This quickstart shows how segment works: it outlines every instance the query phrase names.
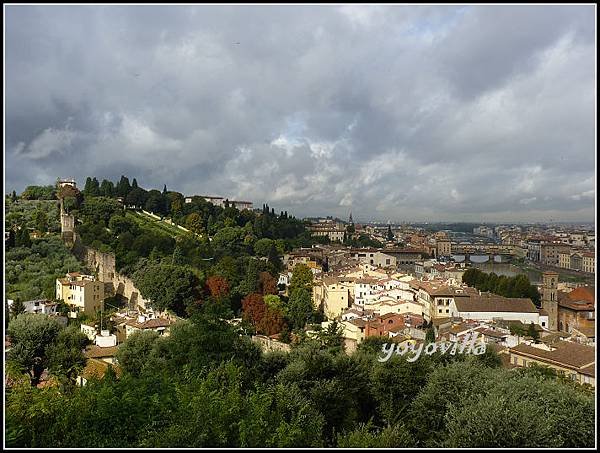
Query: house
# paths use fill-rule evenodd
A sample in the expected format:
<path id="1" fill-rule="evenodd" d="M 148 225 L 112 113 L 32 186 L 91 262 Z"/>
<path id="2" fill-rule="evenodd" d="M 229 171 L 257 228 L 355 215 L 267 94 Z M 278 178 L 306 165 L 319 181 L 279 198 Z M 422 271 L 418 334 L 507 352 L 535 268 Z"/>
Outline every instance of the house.
<path id="1" fill-rule="evenodd" d="M 152 330 L 156 332 L 160 335 L 168 336 L 169 334 L 170 326 L 175 323 L 170 319 L 158 317 L 149 317 L 146 315 L 140 314 L 136 318 L 124 317 L 117 325 L 116 338 L 119 343 L 124 341 L 135 332 Z"/>
<path id="2" fill-rule="evenodd" d="M 345 310 L 351 306 L 353 301 L 351 291 L 354 287 L 353 282 L 349 283 L 347 279 L 336 277 L 323 277 L 321 284 L 313 286 L 313 302 L 318 310 L 322 305 L 325 316 L 329 319 L 333 319 L 342 314 Z"/>
<path id="3" fill-rule="evenodd" d="M 450 303 L 450 312 L 452 316 L 461 318 L 467 320 L 487 321 L 504 320 L 515 320 L 527 325 L 531 323 L 540 325 L 540 313 L 531 300 L 527 298 L 507 298 L 489 293 L 465 298 L 457 298 Z"/>
<path id="4" fill-rule="evenodd" d="M 582 255 L 582 268 L 583 272 L 585 272 L 595 274 L 595 254 L 592 252 L 584 252 Z"/>
<path id="5" fill-rule="evenodd" d="M 117 364 L 116 355 L 118 351 L 118 346 L 102 347 L 95 345 L 91 345 L 86 347 L 84 354 L 88 359 L 96 359 L 104 361 L 111 364 Z"/>
<path id="6" fill-rule="evenodd" d="M 580 287 L 568 292 L 558 291 L 557 297 L 558 301 L 558 331 L 571 332 L 573 328 L 579 329 L 593 327 L 595 324 L 595 296 L 593 287 Z"/>
<path id="7" fill-rule="evenodd" d="M 23 302 L 24 308 L 24 313 L 31 313 L 51 315 L 57 315 L 58 303 L 51 301 L 48 299 L 37 299 Z M 15 301 L 8 299 L 7 304 L 10 312 L 10 310 Z"/>
<path id="8" fill-rule="evenodd" d="M 373 320 L 368 321 L 366 330 L 365 337 L 378 336 L 389 336 L 388 333 L 391 330 L 395 330 L 405 327 L 403 315 L 394 313 L 389 313 L 379 316 L 375 316 Z"/>
<path id="9" fill-rule="evenodd" d="M 397 260 L 395 256 L 384 253 L 379 249 L 372 249 L 367 248 L 363 249 L 354 249 L 350 251 L 350 257 L 356 259 L 362 263 L 368 263 L 375 266 L 379 267 L 388 268 L 396 268 Z"/>
<path id="10" fill-rule="evenodd" d="M 415 281 L 412 284 L 417 292 L 417 299 L 424 307 L 424 317 L 428 319 L 449 318 L 457 315 L 453 314 L 451 306 L 455 301 L 469 299 L 473 293 L 471 288 L 449 284 L 443 281 Z"/>
<path id="11" fill-rule="evenodd" d="M 104 300 L 104 283 L 97 280 L 94 276 L 81 274 L 76 272 L 66 274 L 66 278 L 56 279 L 56 299 L 64 301 L 70 308 L 69 317 L 76 318 L 78 313 L 82 312 L 89 316 L 94 316 L 96 312 L 101 311 Z"/>
<path id="12" fill-rule="evenodd" d="M 550 345 L 542 343 L 537 345 L 522 343 L 509 349 L 510 361 L 511 365 L 524 367 L 529 366 L 533 363 L 547 366 L 569 377 L 580 384 L 588 384 L 595 387 L 595 349 L 594 347 L 567 341 L 559 341 Z"/>

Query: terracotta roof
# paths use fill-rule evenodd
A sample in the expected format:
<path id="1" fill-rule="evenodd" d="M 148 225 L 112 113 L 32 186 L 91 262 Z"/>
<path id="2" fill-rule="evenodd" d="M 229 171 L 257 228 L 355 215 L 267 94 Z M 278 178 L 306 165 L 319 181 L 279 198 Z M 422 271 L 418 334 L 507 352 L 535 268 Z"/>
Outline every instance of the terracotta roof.
<path id="1" fill-rule="evenodd" d="M 168 319 L 160 318 L 151 319 L 144 321 L 146 322 L 141 323 L 136 320 L 126 322 L 126 324 L 139 329 L 152 329 L 162 327 L 167 327 L 174 323 Z"/>
<path id="2" fill-rule="evenodd" d="M 580 287 L 575 289 L 568 293 L 563 292 L 559 290 L 558 297 L 559 302 L 562 300 L 566 300 L 577 301 L 581 300 L 593 303 L 595 302 L 594 287 Z"/>
<path id="3" fill-rule="evenodd" d="M 355 319 L 348 321 L 358 327 L 362 327 L 364 328 L 366 326 L 367 322 L 361 319 Z"/>
<path id="4" fill-rule="evenodd" d="M 537 313 L 537 309 L 531 300 L 527 298 L 506 298 L 499 296 L 485 297 L 487 296 L 472 296 L 468 298 L 459 298 L 455 299 L 455 303 L 459 312 L 501 312 L 524 313 Z"/>
<path id="5" fill-rule="evenodd" d="M 591 325 L 592 326 L 584 326 L 577 328 L 572 329 L 575 330 L 579 332 L 588 338 L 595 338 L 595 326 Z"/>
<path id="6" fill-rule="evenodd" d="M 402 315 L 394 313 L 388 313 L 386 314 L 378 317 L 381 319 L 386 319 L 396 317 L 402 317 Z"/>
<path id="7" fill-rule="evenodd" d="M 531 356 L 542 361 L 572 368 L 578 369 L 582 367 L 586 367 L 591 364 L 595 363 L 595 349 L 594 347 L 566 341 L 560 341 L 552 345 L 552 351 L 549 351 L 522 343 L 510 349 L 511 352 L 519 353 Z"/>
<path id="8" fill-rule="evenodd" d="M 115 356 L 118 350 L 118 346 L 105 347 L 101 347 L 96 345 L 91 345 L 86 348 L 85 353 L 86 357 L 90 358 L 94 358 L 113 357 Z"/>
<path id="9" fill-rule="evenodd" d="M 360 284 L 376 284 L 378 280 L 374 278 L 370 277 L 364 277 L 355 280 L 355 283 Z"/>
<path id="10" fill-rule="evenodd" d="M 109 366 L 112 366 L 117 376 L 120 376 L 121 370 L 118 365 L 112 365 L 104 361 L 95 358 L 91 358 L 87 360 L 86 365 L 81 374 L 82 378 L 89 379 L 93 377 L 100 378 L 104 376 L 107 371 Z"/>
<path id="11" fill-rule="evenodd" d="M 595 364 L 594 364 L 587 366 L 580 369 L 580 372 L 583 374 L 590 376 L 595 377 Z"/>
<path id="12" fill-rule="evenodd" d="M 483 329 L 482 331 L 481 329 L 481 334 L 485 336 L 488 336 L 496 338 L 504 338 L 508 336 L 509 334 L 494 330 L 490 329 Z"/>

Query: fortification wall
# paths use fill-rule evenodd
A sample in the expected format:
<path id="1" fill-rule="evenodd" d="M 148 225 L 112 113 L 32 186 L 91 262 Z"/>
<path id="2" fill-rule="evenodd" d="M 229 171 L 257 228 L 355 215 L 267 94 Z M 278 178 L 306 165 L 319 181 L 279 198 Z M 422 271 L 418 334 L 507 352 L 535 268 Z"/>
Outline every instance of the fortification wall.
<path id="1" fill-rule="evenodd" d="M 265 352 L 271 352 L 276 351 L 289 352 L 291 349 L 291 345 L 275 340 L 263 335 L 255 335 L 250 339 L 256 344 Z"/>
<path id="2" fill-rule="evenodd" d="M 105 283 L 105 293 L 108 297 L 118 295 L 126 299 L 132 309 L 140 309 L 145 310 L 149 301 L 143 298 L 131 279 L 125 275 L 119 274 L 116 270 L 116 262 L 114 253 L 108 252 L 103 252 L 83 245 L 78 237 L 75 233 L 75 239 L 72 251 L 91 271 L 95 272 L 99 280 Z"/>

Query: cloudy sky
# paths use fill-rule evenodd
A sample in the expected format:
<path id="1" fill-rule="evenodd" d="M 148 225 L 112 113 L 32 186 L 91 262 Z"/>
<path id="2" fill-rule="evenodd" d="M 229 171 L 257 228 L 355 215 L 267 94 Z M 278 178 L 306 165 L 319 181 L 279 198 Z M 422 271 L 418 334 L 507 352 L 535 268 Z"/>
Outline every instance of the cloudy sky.
<path id="1" fill-rule="evenodd" d="M 5 189 L 21 191 L 29 184 L 53 184 L 57 177 L 75 177 L 82 186 L 87 175 L 116 180 L 124 173 L 147 188 L 167 188 L 187 194 L 212 194 L 267 204 L 299 216 L 332 215 L 386 221 L 590 221 L 594 219 L 595 182 L 595 6 L 280 6 L 5 6 Z"/>

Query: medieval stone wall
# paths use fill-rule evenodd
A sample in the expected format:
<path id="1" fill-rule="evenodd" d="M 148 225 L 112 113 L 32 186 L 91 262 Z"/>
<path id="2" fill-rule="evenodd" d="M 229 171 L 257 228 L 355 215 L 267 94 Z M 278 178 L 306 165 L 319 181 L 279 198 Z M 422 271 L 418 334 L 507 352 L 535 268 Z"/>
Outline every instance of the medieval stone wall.
<path id="1" fill-rule="evenodd" d="M 116 263 L 114 253 L 106 252 L 102 252 L 82 244 L 80 239 L 75 233 L 75 239 L 72 251 L 97 277 L 101 281 L 105 283 L 105 293 L 107 297 L 118 295 L 126 299 L 132 309 L 140 309 L 145 310 L 149 301 L 143 298 L 131 279 L 125 275 L 119 274 L 116 270 Z"/>

